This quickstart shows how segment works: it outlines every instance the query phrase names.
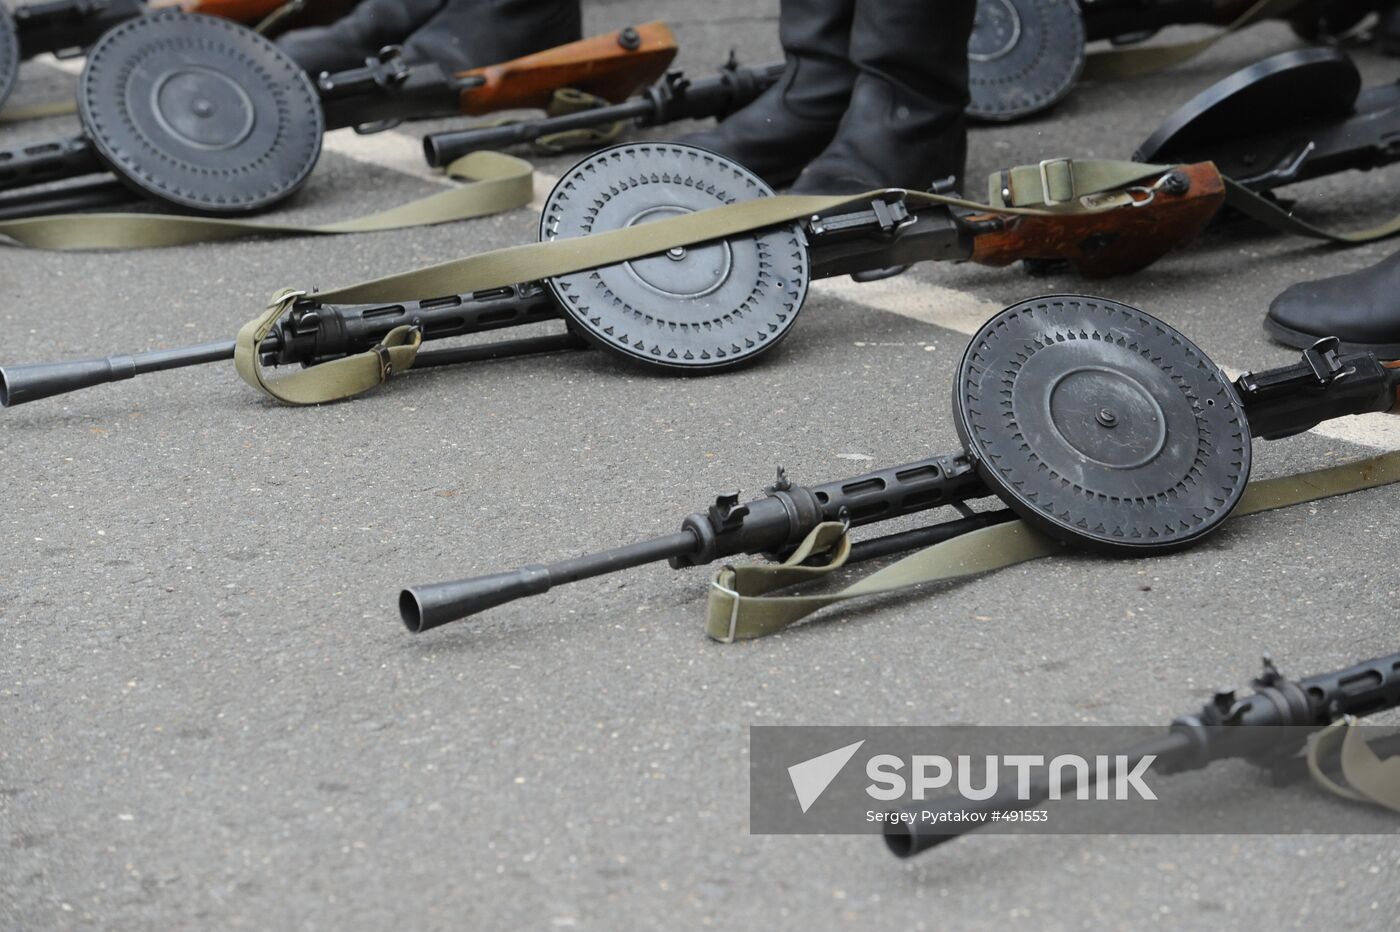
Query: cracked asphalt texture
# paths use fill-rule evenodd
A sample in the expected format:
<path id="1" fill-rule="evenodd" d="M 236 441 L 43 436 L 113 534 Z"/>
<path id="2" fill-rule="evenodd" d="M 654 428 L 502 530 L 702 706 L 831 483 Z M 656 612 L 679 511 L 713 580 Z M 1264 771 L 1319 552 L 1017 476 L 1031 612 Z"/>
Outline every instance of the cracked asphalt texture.
<path id="1" fill-rule="evenodd" d="M 0 928 L 694 928 L 1393 928 L 1400 903 L 1400 851 L 1393 836 L 979 837 L 900 863 L 873 837 L 757 837 L 747 834 L 749 724 L 1161 723 L 1199 706 L 1214 685 L 1246 681 L 1264 652 L 1301 676 L 1396 650 L 1397 487 L 1236 521 L 1197 550 L 1143 562 L 1068 556 L 1023 565 L 951 589 L 830 612 L 782 636 L 725 647 L 701 633 L 708 571 L 651 567 L 570 586 L 416 638 L 403 631 L 393 604 L 400 586 L 508 568 L 669 532 L 721 490 L 760 491 L 780 462 L 797 481 L 821 481 L 956 448 L 946 399 L 963 335 L 827 294 L 814 294 L 792 336 L 764 364 L 722 377 L 683 380 L 621 367 L 594 351 L 417 372 L 354 402 L 317 409 L 283 409 L 249 392 L 226 364 L 165 373 L 2 412 L 0 430 Z M 534 239 L 537 217 L 524 209 L 490 219 L 400 233 L 251 242 L 129 253 L 57 254 L 0 246 L 0 319 L 6 363 L 121 352 L 229 337 L 279 286 L 329 286 Z M 1172 321 L 1225 366 L 1259 368 L 1290 360 L 1259 328 L 1268 301 L 1287 283 L 1369 265 L 1392 245 L 1340 251 L 1248 230 L 1215 233 L 1133 278 L 1102 283 L 966 266 L 920 266 L 914 279 L 1000 306 L 1044 291 L 1105 293 Z M 970 177 L 1055 154 L 1124 158 L 1172 108 L 1226 73 L 1294 43 L 1288 29 L 1270 24 L 1162 76 L 1081 88 L 1049 118 L 972 133 Z M 686 69 L 709 71 L 734 47 L 746 62 L 776 58 L 775 2 L 616 1 L 586 4 L 590 32 L 661 17 L 676 28 Z M 328 153 L 286 219 L 340 219 L 436 190 L 423 180 Z M 1395 170 L 1332 177 L 1298 191 L 1312 216 L 1341 225 L 1394 212 Z M 1256 476 L 1303 470 L 1370 451 L 1315 434 L 1256 447 Z M 18 103 L 63 93 L 73 78 L 41 63 L 27 65 Z M 1258 774 L 1233 768 L 1204 782 L 1216 796 L 1272 791 Z M 72 133 L 69 119 L 5 130 L 11 140 Z M 1357 50 L 1369 83 L 1394 79 L 1396 62 Z M 539 163 L 557 175 L 571 158 Z"/>

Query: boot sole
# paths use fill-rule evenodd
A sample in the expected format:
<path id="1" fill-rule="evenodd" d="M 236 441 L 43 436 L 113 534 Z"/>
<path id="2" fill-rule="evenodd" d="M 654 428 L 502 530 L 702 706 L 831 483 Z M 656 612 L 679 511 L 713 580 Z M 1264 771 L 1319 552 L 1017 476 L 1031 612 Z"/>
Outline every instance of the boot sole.
<path id="1" fill-rule="evenodd" d="M 1300 349 L 1306 349 L 1327 335 L 1308 333 L 1284 326 L 1271 318 L 1265 317 L 1264 329 L 1274 340 L 1288 346 Z M 1361 353 L 1370 352 L 1385 360 L 1400 358 L 1400 343 L 1358 343 L 1342 341 L 1339 349 L 1346 353 Z"/>

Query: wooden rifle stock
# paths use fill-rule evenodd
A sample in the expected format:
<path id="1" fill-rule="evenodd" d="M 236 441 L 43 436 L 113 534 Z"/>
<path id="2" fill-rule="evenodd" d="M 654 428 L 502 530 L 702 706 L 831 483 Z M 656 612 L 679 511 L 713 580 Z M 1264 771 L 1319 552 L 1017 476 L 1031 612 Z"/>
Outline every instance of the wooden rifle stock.
<path id="1" fill-rule="evenodd" d="M 611 33 L 592 37 L 506 62 L 461 73 L 456 77 L 476 80 L 462 91 L 459 110 L 464 114 L 480 115 L 506 109 L 545 108 L 558 88 L 570 87 L 587 92 L 613 102 L 624 100 L 636 91 L 662 77 L 677 52 L 676 39 L 666 23 L 653 22 Z"/>
<path id="2" fill-rule="evenodd" d="M 1166 184 L 1140 194 L 1145 203 L 1096 212 L 1019 216 L 984 214 L 966 218 L 970 226 L 981 227 L 974 239 L 971 262 L 1002 267 L 1019 260 L 1062 260 L 1086 277 L 1107 277 L 1135 272 L 1201 234 L 1226 200 L 1223 179 L 1212 162 L 1180 166 L 1172 172 L 1185 178 L 1186 189 L 1177 195 Z"/>

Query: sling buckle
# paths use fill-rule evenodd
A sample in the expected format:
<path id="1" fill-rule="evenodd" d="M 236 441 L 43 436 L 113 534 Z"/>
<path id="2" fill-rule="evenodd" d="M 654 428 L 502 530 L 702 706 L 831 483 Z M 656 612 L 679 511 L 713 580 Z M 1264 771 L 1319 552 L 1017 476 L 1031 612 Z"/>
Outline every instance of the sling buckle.
<path id="1" fill-rule="evenodd" d="M 1070 203 L 1074 197 L 1073 163 L 1071 159 L 1063 158 L 1041 160 L 1038 165 L 1043 205 L 1047 207 L 1061 206 Z M 1062 174 L 1061 180 L 1068 192 L 1065 197 L 1056 197 L 1052 192 L 1052 186 L 1049 173 L 1052 167 Z"/>

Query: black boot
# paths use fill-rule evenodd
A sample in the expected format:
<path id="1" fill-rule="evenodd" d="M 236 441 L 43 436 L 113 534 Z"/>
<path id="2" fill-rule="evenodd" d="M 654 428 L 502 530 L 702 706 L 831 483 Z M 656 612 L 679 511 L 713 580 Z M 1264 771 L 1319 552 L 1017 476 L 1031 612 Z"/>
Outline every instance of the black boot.
<path id="1" fill-rule="evenodd" d="M 738 161 L 775 186 L 790 182 L 831 140 L 846 109 L 856 74 L 848 59 L 848 43 L 855 0 L 781 0 L 779 36 L 787 57 L 787 68 L 778 82 L 746 107 L 729 116 L 714 129 L 686 135 L 679 141 L 706 148 Z"/>
<path id="2" fill-rule="evenodd" d="M 358 67 L 385 46 L 402 45 L 405 59 L 410 62 L 435 62 L 451 73 L 500 62 L 580 39 L 581 18 L 578 0 L 362 0 L 350 14 L 328 26 L 292 30 L 279 37 L 276 43 L 310 74 Z"/>
<path id="3" fill-rule="evenodd" d="M 1290 346 L 1304 348 L 1324 337 L 1335 336 L 1342 341 L 1344 352 L 1372 351 L 1387 359 L 1400 357 L 1400 252 L 1374 265 L 1352 273 L 1291 286 L 1273 300 L 1265 320 L 1265 330 L 1278 341 Z"/>
<path id="4" fill-rule="evenodd" d="M 857 0 L 850 45 L 851 60 L 859 71 L 849 107 L 831 144 L 810 164 L 791 189 L 798 194 L 852 193 L 889 186 L 922 190 L 949 176 L 962 176 L 966 154 L 966 126 L 963 112 L 968 102 L 968 43 L 976 4 L 975 0 Z"/>

